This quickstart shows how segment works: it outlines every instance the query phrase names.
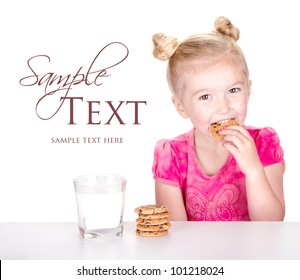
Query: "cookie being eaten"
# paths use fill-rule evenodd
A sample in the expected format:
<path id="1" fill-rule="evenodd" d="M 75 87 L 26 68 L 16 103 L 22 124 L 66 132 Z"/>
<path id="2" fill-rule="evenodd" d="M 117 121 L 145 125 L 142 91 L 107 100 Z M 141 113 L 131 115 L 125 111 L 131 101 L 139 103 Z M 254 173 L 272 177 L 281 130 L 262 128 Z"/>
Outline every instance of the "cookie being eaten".
<path id="1" fill-rule="evenodd" d="M 220 134 L 219 132 L 223 129 L 229 126 L 234 125 L 239 125 L 235 118 L 230 118 L 232 119 L 228 119 L 212 123 L 210 129 L 212 134 L 217 140 L 222 141 L 224 139 L 224 135 Z"/>

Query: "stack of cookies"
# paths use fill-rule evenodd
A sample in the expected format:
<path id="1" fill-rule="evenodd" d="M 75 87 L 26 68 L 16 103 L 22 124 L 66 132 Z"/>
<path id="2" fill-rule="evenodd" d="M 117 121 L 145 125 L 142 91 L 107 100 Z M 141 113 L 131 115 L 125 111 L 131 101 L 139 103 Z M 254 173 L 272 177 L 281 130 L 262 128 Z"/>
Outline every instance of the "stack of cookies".
<path id="1" fill-rule="evenodd" d="M 136 235 L 146 237 L 156 237 L 163 236 L 168 234 L 168 229 L 172 226 L 168 219 L 169 213 L 167 207 L 163 205 L 146 205 L 135 208 L 135 211 L 139 216 L 136 221 Z"/>

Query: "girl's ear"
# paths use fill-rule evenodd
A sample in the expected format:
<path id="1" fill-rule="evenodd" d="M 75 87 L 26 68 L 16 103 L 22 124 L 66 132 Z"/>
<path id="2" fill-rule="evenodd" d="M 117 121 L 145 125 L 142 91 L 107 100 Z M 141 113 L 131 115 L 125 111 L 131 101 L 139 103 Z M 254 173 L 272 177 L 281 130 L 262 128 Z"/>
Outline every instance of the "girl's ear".
<path id="1" fill-rule="evenodd" d="M 172 101 L 175 107 L 177 112 L 184 118 L 188 118 L 188 116 L 181 101 L 175 96 L 173 96 L 172 99 Z"/>

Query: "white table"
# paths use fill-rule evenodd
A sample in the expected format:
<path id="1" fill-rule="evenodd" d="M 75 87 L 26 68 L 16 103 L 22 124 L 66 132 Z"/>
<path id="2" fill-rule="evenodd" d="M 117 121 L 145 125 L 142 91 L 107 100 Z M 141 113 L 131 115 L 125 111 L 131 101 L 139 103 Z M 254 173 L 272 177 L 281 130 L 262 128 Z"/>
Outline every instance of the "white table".
<path id="1" fill-rule="evenodd" d="M 167 236 L 156 238 L 144 238 L 135 236 L 135 222 L 125 222 L 123 236 L 106 239 L 85 240 L 80 237 L 76 223 L 0 223 L 0 260 L 34 260 L 38 259 L 45 260 L 61 260 L 65 259 L 74 260 L 93 260 L 97 259 L 114 260 L 139 260 L 174 259 L 189 260 L 193 259 L 218 260 L 246 260 L 278 259 L 285 260 L 300 259 L 300 222 L 172 222 L 172 226 Z"/>

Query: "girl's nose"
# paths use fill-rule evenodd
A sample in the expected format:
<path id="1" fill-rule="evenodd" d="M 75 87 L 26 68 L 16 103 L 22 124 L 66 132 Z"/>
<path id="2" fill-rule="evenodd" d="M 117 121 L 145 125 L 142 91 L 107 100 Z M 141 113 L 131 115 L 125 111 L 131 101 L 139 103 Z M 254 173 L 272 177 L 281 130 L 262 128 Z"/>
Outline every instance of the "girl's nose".
<path id="1" fill-rule="evenodd" d="M 230 106 L 228 100 L 226 98 L 222 98 L 218 101 L 217 108 L 217 113 L 222 114 L 227 114 L 229 111 Z"/>

